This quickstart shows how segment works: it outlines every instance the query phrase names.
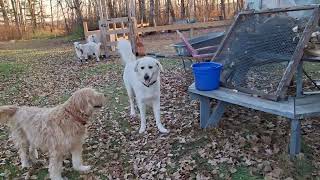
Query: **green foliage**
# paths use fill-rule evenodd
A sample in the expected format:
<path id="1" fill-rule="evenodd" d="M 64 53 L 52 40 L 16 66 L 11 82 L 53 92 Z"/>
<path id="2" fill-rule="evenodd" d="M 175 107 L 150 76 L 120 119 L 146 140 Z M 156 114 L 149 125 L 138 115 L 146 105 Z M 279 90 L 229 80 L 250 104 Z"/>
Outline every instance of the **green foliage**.
<path id="1" fill-rule="evenodd" d="M 71 33 L 71 34 L 68 35 L 63 38 L 64 40 L 69 41 L 79 40 L 84 38 L 84 31 L 82 26 L 79 25 L 75 27 Z"/>
<path id="2" fill-rule="evenodd" d="M 4 81 L 11 77 L 15 75 L 17 75 L 17 76 L 25 71 L 27 67 L 25 65 L 12 62 L 1 62 L 0 65 L 0 75 L 3 79 Z"/>
<path id="3" fill-rule="evenodd" d="M 237 168 L 237 172 L 236 172 L 232 175 L 232 179 L 235 180 L 258 180 L 263 179 L 263 177 L 259 176 L 252 175 L 247 167 L 241 166 Z"/>

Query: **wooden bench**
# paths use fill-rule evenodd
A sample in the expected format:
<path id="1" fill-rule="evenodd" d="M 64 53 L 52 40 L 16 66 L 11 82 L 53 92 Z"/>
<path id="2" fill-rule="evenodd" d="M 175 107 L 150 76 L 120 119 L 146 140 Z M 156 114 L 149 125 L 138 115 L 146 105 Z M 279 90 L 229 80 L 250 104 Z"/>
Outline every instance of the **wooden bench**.
<path id="1" fill-rule="evenodd" d="M 212 126 L 217 126 L 223 114 L 227 104 L 234 104 L 245 107 L 269 113 L 285 117 L 289 119 L 291 124 L 291 132 L 289 150 L 290 155 L 296 155 L 300 153 L 301 145 L 301 122 L 300 122 L 303 118 L 316 116 L 320 115 L 320 94 L 308 95 L 303 95 L 302 88 L 302 71 L 303 73 L 302 62 L 298 67 L 296 79 L 297 87 L 297 92 L 296 97 L 290 97 L 284 101 L 276 101 L 268 100 L 253 96 L 253 95 L 240 92 L 227 88 L 221 87 L 217 90 L 209 91 L 200 91 L 196 89 L 194 83 L 190 86 L 188 90 L 192 98 L 200 100 L 200 128 L 206 128 Z M 211 110 L 210 103 L 211 99 L 217 99 L 217 105 Z"/>

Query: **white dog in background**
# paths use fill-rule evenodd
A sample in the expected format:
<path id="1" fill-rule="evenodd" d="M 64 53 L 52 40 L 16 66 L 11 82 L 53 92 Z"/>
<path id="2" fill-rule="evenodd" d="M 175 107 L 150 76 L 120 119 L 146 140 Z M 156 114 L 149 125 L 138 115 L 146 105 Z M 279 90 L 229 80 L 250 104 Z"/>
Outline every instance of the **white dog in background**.
<path id="1" fill-rule="evenodd" d="M 96 61 L 99 62 L 100 60 L 99 55 L 100 57 L 100 49 L 101 43 L 99 43 L 89 42 L 85 44 L 81 44 L 78 42 L 74 42 L 74 45 L 76 53 L 77 56 L 80 61 L 85 60 L 86 62 L 87 63 L 89 56 L 96 56 Z"/>
<path id="2" fill-rule="evenodd" d="M 89 35 L 87 39 L 87 42 L 92 42 L 97 43 L 101 42 L 100 39 L 100 37 L 96 34 L 91 34 L 93 35 Z"/>
<path id="3" fill-rule="evenodd" d="M 101 108 L 104 103 L 105 99 L 104 95 L 90 88 L 84 88 L 77 91 L 64 103 L 52 108 L 44 108 L 20 106 L 0 106 L 0 123 L 6 123 L 10 125 L 11 129 L 11 135 L 17 148 L 18 148 L 22 167 L 29 167 L 30 165 L 29 159 L 36 159 L 38 155 L 37 150 L 38 148 L 49 154 L 49 175 L 52 180 L 63 180 L 61 174 L 63 167 L 63 159 L 71 152 L 73 168 L 79 171 L 86 171 L 90 169 L 90 166 L 84 166 L 82 163 L 82 144 L 83 144 L 86 132 L 86 125 L 96 108 Z"/>
<path id="4" fill-rule="evenodd" d="M 121 59 L 125 66 L 123 77 L 124 83 L 129 97 L 130 107 L 130 113 L 131 117 L 135 117 L 134 100 L 134 96 L 135 94 L 137 104 L 140 111 L 141 121 L 141 125 L 139 130 L 139 134 L 145 132 L 146 128 L 146 107 L 147 105 L 152 107 L 156 122 L 157 127 L 161 133 L 167 133 L 169 132 L 162 124 L 160 120 L 160 71 L 164 71 L 159 61 L 151 57 L 144 57 L 137 60 L 135 56 L 132 52 L 132 48 L 130 42 L 126 40 L 122 39 L 118 43 L 117 48 L 120 55 Z"/>

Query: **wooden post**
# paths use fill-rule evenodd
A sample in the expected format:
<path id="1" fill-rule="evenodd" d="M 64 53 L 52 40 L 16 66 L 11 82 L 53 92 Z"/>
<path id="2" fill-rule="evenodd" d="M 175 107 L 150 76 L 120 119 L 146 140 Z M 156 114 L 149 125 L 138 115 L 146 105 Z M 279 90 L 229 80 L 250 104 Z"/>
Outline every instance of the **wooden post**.
<path id="1" fill-rule="evenodd" d="M 222 116 L 224 113 L 225 107 L 227 103 L 222 101 L 218 101 L 218 102 L 212 113 L 209 118 L 206 125 L 206 128 L 212 126 L 216 127 L 220 121 L 222 117 Z"/>
<path id="2" fill-rule="evenodd" d="M 206 128 L 207 122 L 209 118 L 210 112 L 210 101 L 208 97 L 201 96 L 199 97 L 200 103 L 200 127 L 202 128 Z"/>
<path id="3" fill-rule="evenodd" d="M 303 62 L 302 60 L 298 66 L 296 76 L 296 97 L 301 97 L 303 94 L 303 77 L 302 79 L 303 71 Z"/>
<path id="4" fill-rule="evenodd" d="M 291 157 L 295 157 L 294 156 L 299 154 L 301 149 L 301 123 L 299 119 L 291 119 L 291 130 L 290 139 L 289 152 Z"/>
<path id="5" fill-rule="evenodd" d="M 85 38 L 87 38 L 88 33 L 88 29 L 87 22 L 84 21 L 83 24 L 83 26 Z"/>

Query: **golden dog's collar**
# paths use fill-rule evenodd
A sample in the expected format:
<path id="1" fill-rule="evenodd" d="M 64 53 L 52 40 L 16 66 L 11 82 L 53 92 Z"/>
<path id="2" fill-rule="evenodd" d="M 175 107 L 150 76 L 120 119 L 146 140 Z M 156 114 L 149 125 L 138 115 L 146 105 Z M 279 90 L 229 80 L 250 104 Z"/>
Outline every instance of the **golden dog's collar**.
<path id="1" fill-rule="evenodd" d="M 81 117 L 76 114 L 75 114 L 71 111 L 66 108 L 65 111 L 66 112 L 73 117 L 73 119 L 83 125 L 86 125 L 88 123 L 84 120 L 82 119 L 85 119 Z"/>
<path id="2" fill-rule="evenodd" d="M 142 82 L 144 86 L 149 87 L 156 83 L 158 81 L 156 80 L 154 81 L 148 85 L 147 85 L 143 82 Z"/>

